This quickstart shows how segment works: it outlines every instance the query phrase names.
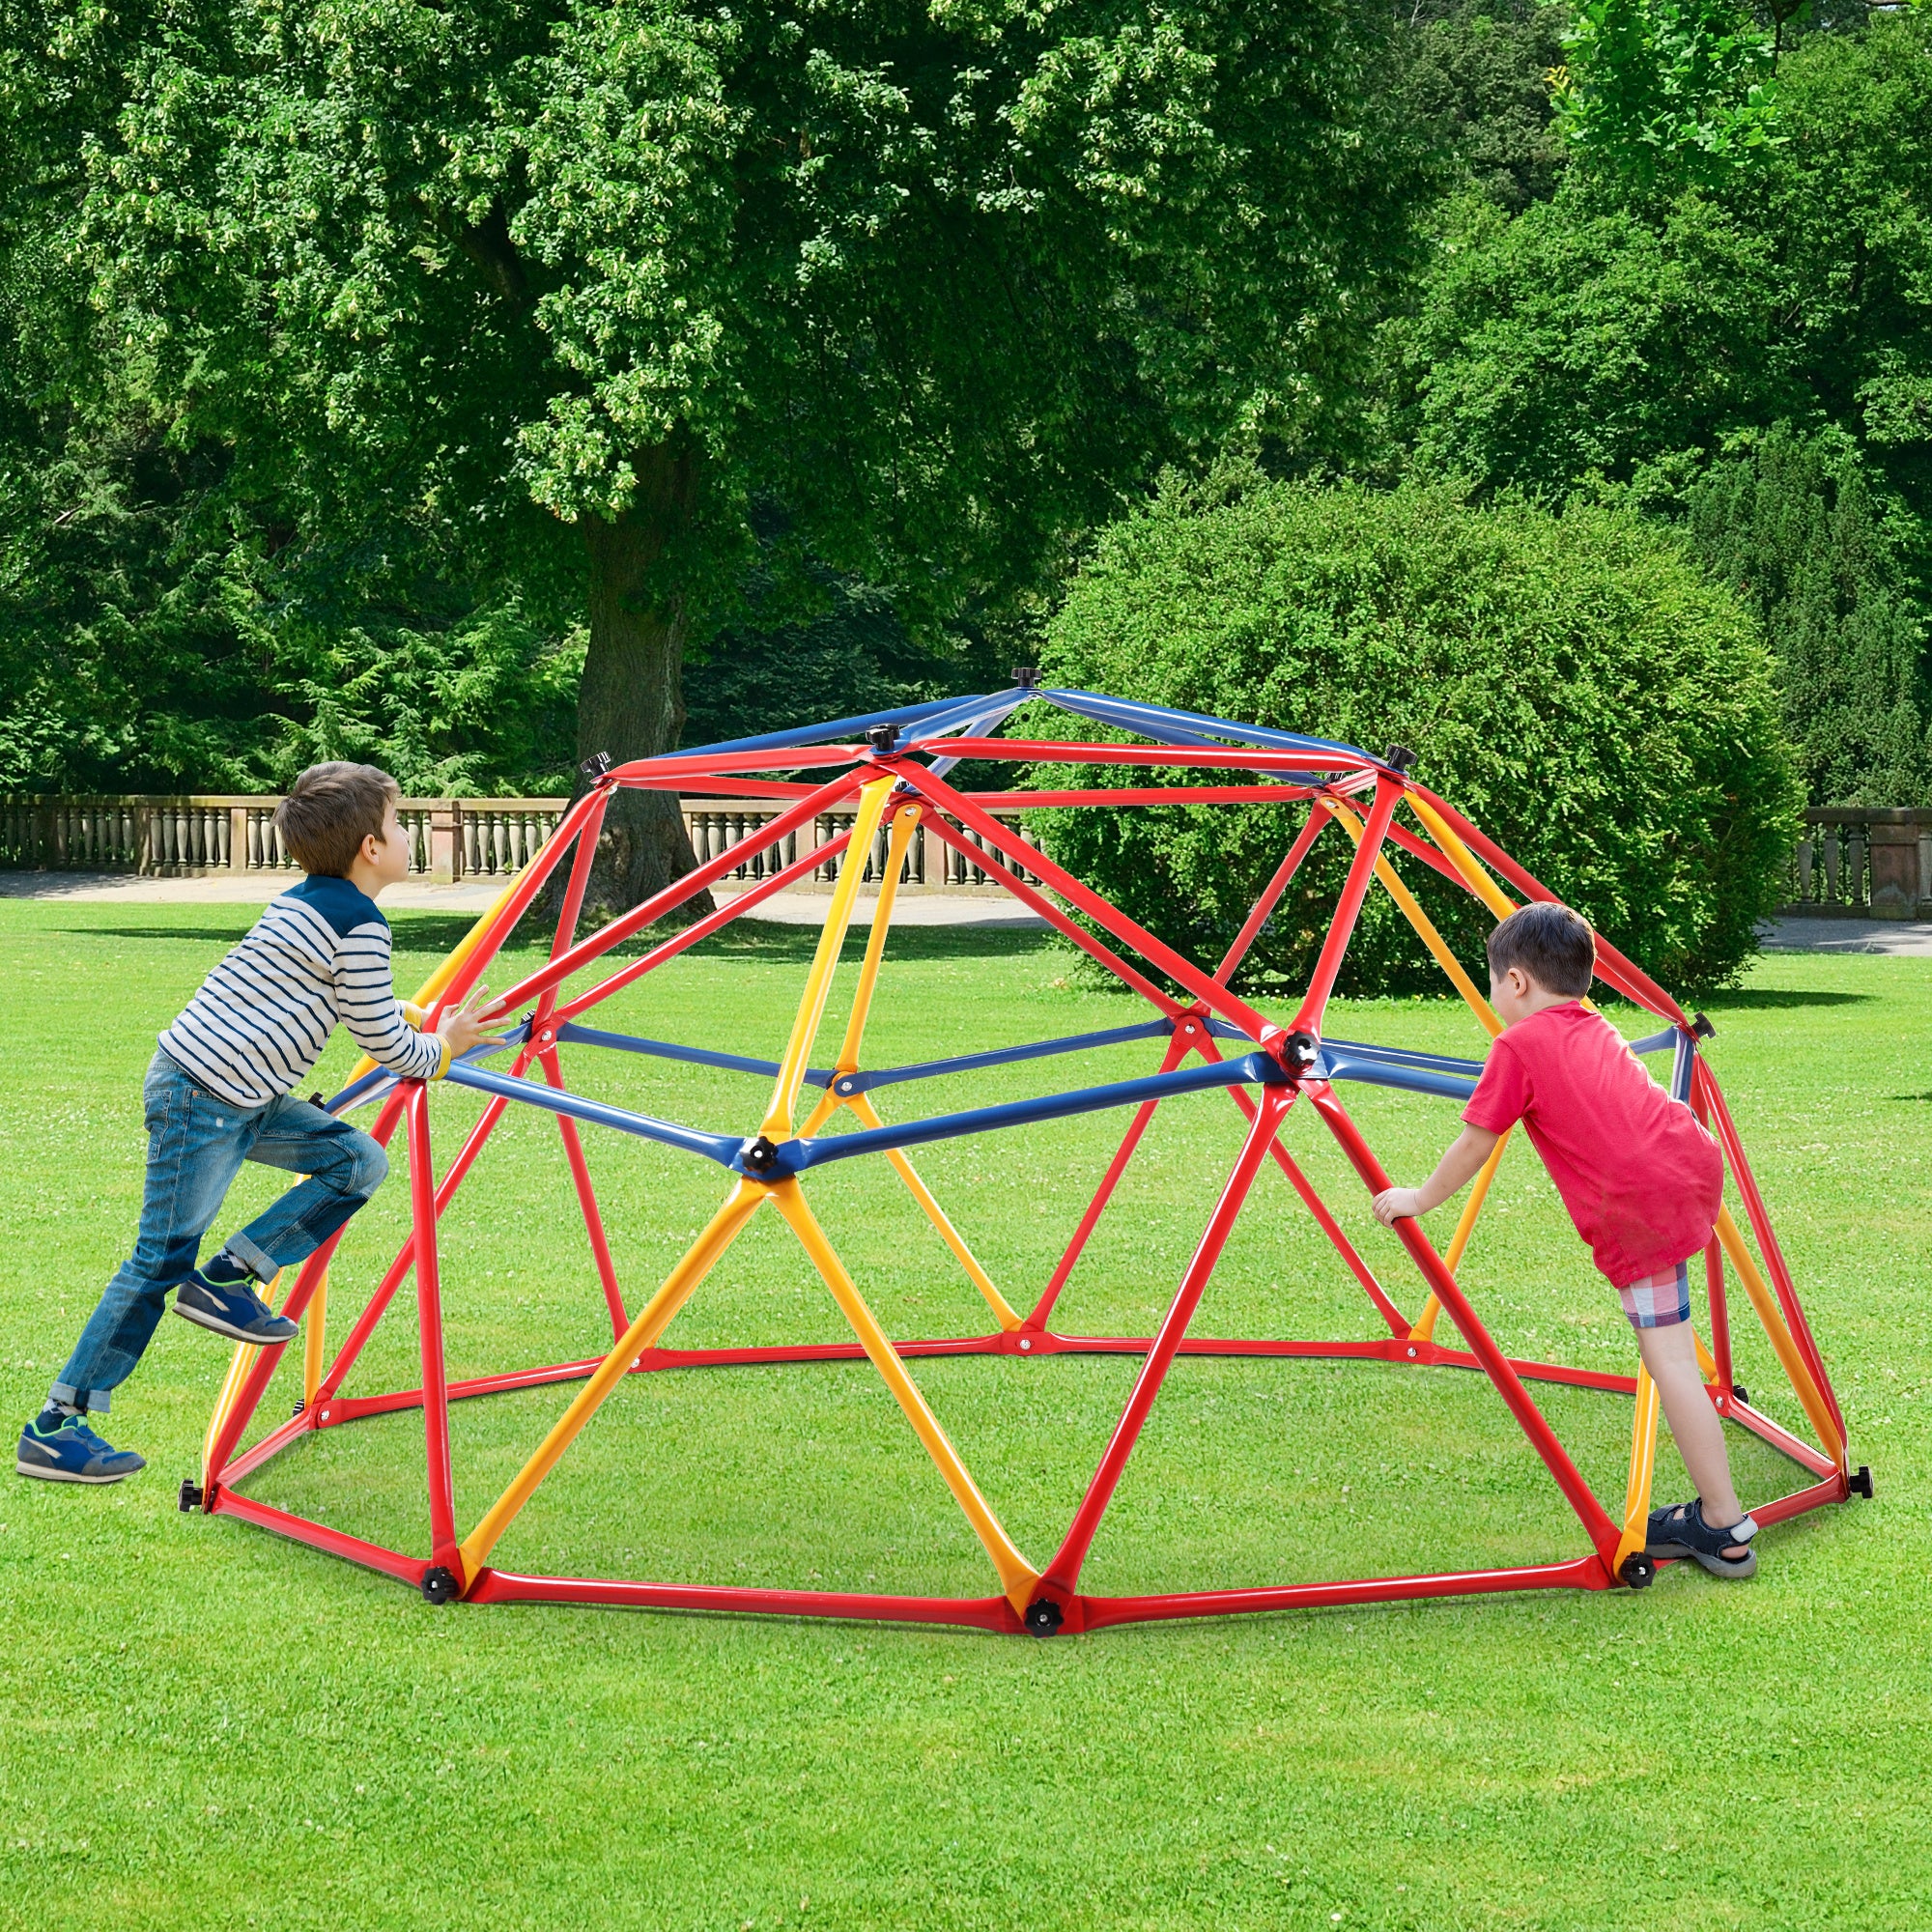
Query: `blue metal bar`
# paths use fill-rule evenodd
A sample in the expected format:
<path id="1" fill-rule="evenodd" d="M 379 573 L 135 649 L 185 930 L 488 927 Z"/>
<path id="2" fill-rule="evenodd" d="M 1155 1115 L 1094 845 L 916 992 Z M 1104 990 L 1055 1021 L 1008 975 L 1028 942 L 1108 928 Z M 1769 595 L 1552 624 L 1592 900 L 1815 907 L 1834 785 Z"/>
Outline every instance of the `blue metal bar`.
<path id="1" fill-rule="evenodd" d="M 1085 1049 L 1170 1036 L 1173 1030 L 1172 1021 L 1161 1020 L 895 1068 L 863 1071 L 836 1078 L 833 1089 L 841 1096 L 870 1089 Z"/>
<path id="2" fill-rule="evenodd" d="M 462 1063 L 452 1064 L 444 1077 L 446 1082 L 607 1126 L 704 1156 L 727 1167 L 735 1161 L 743 1145 L 742 1137 L 713 1134 L 645 1116 L 522 1078 L 500 1075 Z"/>
<path id="3" fill-rule="evenodd" d="M 397 1083 L 397 1075 L 379 1065 L 324 1103 L 325 1110 L 336 1116 L 382 1097 Z M 510 1030 L 499 1044 L 479 1044 L 458 1058 L 454 1065 L 471 1064 L 524 1043 L 529 1034 L 526 1021 Z"/>
<path id="4" fill-rule="evenodd" d="M 1223 720 L 1212 716 L 1075 690 L 1055 690 L 1039 694 L 1065 709 L 1145 731 L 1146 736 L 1165 737 L 1177 732 L 1201 743 L 1200 734 L 1276 749 L 1341 753 L 1372 764 L 1378 762 L 1356 747 L 1314 737 Z M 1156 722 L 1162 728 L 1156 731 L 1148 727 Z"/>
<path id="5" fill-rule="evenodd" d="M 1064 1094 L 937 1116 L 919 1121 L 806 1141 L 793 1139 L 777 1149 L 776 1172 L 794 1173 L 836 1160 L 1123 1106 L 1183 1094 L 1252 1084 L 1285 1084 L 1285 1070 L 1270 1055 L 1257 1051 L 1234 1059 Z"/>
<path id="6" fill-rule="evenodd" d="M 1321 1050 L 1321 1061 L 1329 1079 L 1375 1085 L 1466 1101 L 1474 1094 L 1476 1079 L 1463 1078 L 1426 1068 L 1403 1065 L 1336 1051 L 1330 1043 L 1324 1043 Z"/>
<path id="7" fill-rule="evenodd" d="M 775 1076 L 780 1069 L 779 1062 L 607 1032 L 565 1021 L 556 1031 L 558 1040 L 576 1042 L 726 1069 Z M 833 1069 L 810 1071 L 805 1077 L 810 1084 L 824 1087 L 833 1079 Z"/>
<path id="8" fill-rule="evenodd" d="M 674 751 L 660 757 L 683 759 L 711 753 L 804 747 L 856 737 L 871 726 L 889 723 L 904 728 L 959 706 L 960 698 L 943 698 L 904 707 L 846 718 L 817 724 Z M 964 701 L 983 706 L 990 701 L 990 695 Z"/>
<path id="9" fill-rule="evenodd" d="M 1676 1047 L 1680 1042 L 1682 1037 L 1677 1029 L 1673 1027 L 1654 1035 L 1628 1043 L 1633 1053 L 1641 1056 Z"/>
<path id="10" fill-rule="evenodd" d="M 988 735 L 1018 708 L 1030 694 L 1016 693 L 1009 698 L 1003 698 L 991 709 L 978 713 L 967 721 L 961 730 L 961 736 L 981 737 Z M 957 756 L 941 756 L 934 759 L 929 768 L 933 775 L 943 778 L 961 761 Z"/>
<path id="11" fill-rule="evenodd" d="M 1336 1038 L 1321 1041 L 1322 1050 L 1339 1049 L 1352 1056 L 1378 1061 L 1393 1065 L 1450 1073 L 1473 1079 L 1481 1075 L 1484 1062 Z"/>

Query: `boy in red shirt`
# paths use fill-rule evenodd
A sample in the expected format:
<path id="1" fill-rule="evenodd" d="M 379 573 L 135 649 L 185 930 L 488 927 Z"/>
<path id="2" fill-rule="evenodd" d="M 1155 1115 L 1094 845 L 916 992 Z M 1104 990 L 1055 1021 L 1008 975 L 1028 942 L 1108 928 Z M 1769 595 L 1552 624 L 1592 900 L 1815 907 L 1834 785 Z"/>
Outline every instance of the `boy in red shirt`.
<path id="1" fill-rule="evenodd" d="M 1508 1127 L 1520 1120 L 1598 1266 L 1618 1289 L 1684 1463 L 1700 1492 L 1691 1503 L 1651 1512 L 1647 1548 L 1652 1556 L 1690 1556 L 1715 1576 L 1743 1578 L 1755 1573 L 1754 1522 L 1741 1508 L 1732 1485 L 1721 1424 L 1705 1392 L 1690 1327 L 1688 1261 L 1709 1242 L 1721 1200 L 1724 1169 L 1717 1146 L 1689 1109 L 1660 1089 L 1607 1020 L 1580 1004 L 1595 975 L 1595 936 L 1582 917 L 1561 905 L 1531 902 L 1505 919 L 1490 936 L 1491 1004 L 1506 1030 L 1493 1041 L 1460 1135 L 1420 1188 L 1391 1188 L 1375 1197 L 1374 1213 L 1384 1225 L 1429 1212 L 1472 1179 Z"/>

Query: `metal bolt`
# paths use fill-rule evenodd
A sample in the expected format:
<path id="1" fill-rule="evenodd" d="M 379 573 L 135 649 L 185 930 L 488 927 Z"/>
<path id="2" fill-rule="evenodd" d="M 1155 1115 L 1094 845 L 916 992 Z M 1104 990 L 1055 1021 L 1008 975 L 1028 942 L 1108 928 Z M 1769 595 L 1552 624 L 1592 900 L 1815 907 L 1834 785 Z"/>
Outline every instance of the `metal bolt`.
<path id="1" fill-rule="evenodd" d="M 1407 1356 L 1411 1359 L 1415 1358 L 1417 1354 L 1417 1350 L 1412 1346 L 1407 1349 Z"/>
<path id="2" fill-rule="evenodd" d="M 1022 1337 L 1018 1346 L 1022 1351 L 1030 1351 L 1031 1348 L 1031 1340 Z"/>

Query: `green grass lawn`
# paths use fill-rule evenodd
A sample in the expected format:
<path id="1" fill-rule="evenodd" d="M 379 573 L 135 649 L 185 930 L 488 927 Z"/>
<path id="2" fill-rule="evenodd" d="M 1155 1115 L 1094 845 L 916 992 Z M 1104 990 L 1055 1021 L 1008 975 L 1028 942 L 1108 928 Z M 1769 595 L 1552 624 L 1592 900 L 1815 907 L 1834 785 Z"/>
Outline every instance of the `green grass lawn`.
<path id="1" fill-rule="evenodd" d="M 431 1607 L 402 1586 L 237 1522 L 176 1512 L 227 1357 L 223 1344 L 171 1318 L 115 1406 L 110 1434 L 152 1466 L 101 1492 L 14 1481 L 0 1503 L 0 1925 L 571 1927 L 1909 1926 L 1932 1920 L 1926 1384 L 1929 961 L 1784 956 L 1714 1004 L 1714 1060 L 1759 1172 L 1878 1498 L 1767 1530 L 1758 1579 L 1730 1587 L 1675 1565 L 1646 1593 L 1569 1593 L 1134 1628 L 1044 1643 L 943 1630 L 526 1607 Z M 1450 1371 L 1197 1359 L 1176 1365 L 1081 1580 L 1100 1594 L 1549 1560 L 1584 1552 L 1583 1534 L 1484 1380 Z M 620 1387 L 495 1552 L 502 1567 L 669 1580 L 991 1595 L 993 1572 L 873 1372 L 845 1364 L 633 1377 Z M 14 1417 L 30 1415 L 132 1233 L 140 1183 L 139 1078 L 155 1036 L 248 920 L 236 909 L 0 904 L 0 969 L 14 1010 L 0 1103 L 0 1384 Z M 443 1284 L 452 1377 L 596 1353 L 610 1334 L 553 1122 L 515 1109 L 445 1222 Z M 923 1361 L 913 1372 L 1007 1527 L 1037 1565 L 1051 1555 L 1133 1377 L 1131 1359 Z M 923 931 L 895 939 L 867 1059 L 885 1065 L 1139 1018 L 1035 937 Z M 1065 1296 L 1056 1326 L 1144 1334 L 1159 1318 L 1239 1143 L 1239 1117 L 1214 1094 L 1167 1105 Z M 915 1160 L 1010 1300 L 1031 1304 L 1124 1122 L 1105 1114 L 917 1151 Z M 1629 1371 L 1632 1338 L 1526 1149 L 1509 1156 L 1462 1279 L 1509 1350 Z M 1265 1174 L 1196 1321 L 1196 1333 L 1373 1337 L 1377 1319 L 1278 1175 Z M 983 1307 L 881 1161 L 851 1161 L 807 1179 L 816 1213 L 892 1334 L 980 1333 Z M 714 942 L 603 1009 L 616 1028 L 764 1054 L 781 1043 L 812 935 L 753 927 Z M 309 1437 L 244 1486 L 252 1494 L 413 1551 L 427 1548 L 420 1415 L 407 1412 Z M 761 1217 L 666 1336 L 672 1345 L 844 1339 L 839 1316 L 777 1216 Z M 633 1309 L 723 1198 L 710 1165 L 592 1128 L 585 1140 Z M 747 1077 L 579 1049 L 567 1069 L 587 1092 L 724 1131 L 754 1128 L 766 1090 Z M 459 1405 L 452 1416 L 461 1528 L 485 1509 L 570 1396 L 567 1385 Z M 1151 1069 L 1143 1046 L 881 1093 L 888 1119 Z M 1352 1087 L 1345 1098 L 1397 1178 L 1417 1180 L 1455 1129 L 1453 1104 Z M 1422 1291 L 1305 1108 L 1288 1137 L 1396 1298 L 1412 1311 Z M 1629 1399 L 1541 1388 L 1537 1397 L 1614 1514 L 1628 1448 Z M 329 1322 L 340 1333 L 406 1229 L 402 1166 L 344 1242 Z M 1460 1005 L 1412 1001 L 1338 1007 L 1331 1033 L 1476 1052 Z M 413 1299 L 405 1292 L 349 1384 L 351 1394 L 414 1383 Z M 398 980 L 417 980 L 462 924 L 400 914 Z M 1742 1339 L 1739 1375 L 1778 1420 L 1804 1425 L 1760 1339 Z M 1747 1500 L 1800 1486 L 1791 1464 L 1734 1437 Z M 471 1094 L 435 1094 L 439 1164 L 476 1114 Z M 254 1212 L 280 1181 L 249 1171 L 217 1233 Z M 263 1404 L 262 1427 L 289 1414 L 293 1358 Z M 1666 1442 L 1659 1497 L 1684 1481 Z"/>

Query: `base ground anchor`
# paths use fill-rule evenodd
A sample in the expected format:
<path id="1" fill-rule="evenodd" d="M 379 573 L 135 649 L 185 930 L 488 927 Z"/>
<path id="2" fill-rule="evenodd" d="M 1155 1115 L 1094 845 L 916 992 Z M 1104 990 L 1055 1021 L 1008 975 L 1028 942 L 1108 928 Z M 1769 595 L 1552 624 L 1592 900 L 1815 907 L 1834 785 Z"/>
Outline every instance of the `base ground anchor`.
<path id="1" fill-rule="evenodd" d="M 1856 1472 L 1848 1478 L 1848 1488 L 1851 1493 L 1857 1494 L 1869 1500 L 1873 1494 L 1873 1490 L 1871 1474 L 1868 1465 L 1860 1465 Z"/>
<path id="2" fill-rule="evenodd" d="M 436 1566 L 429 1569 L 422 1577 L 421 1590 L 426 1601 L 433 1605 L 440 1605 L 455 1599 L 460 1593 L 460 1585 L 454 1574 L 445 1567 Z"/>
<path id="3" fill-rule="evenodd" d="M 1047 1598 L 1033 1601 L 1026 1611 L 1025 1624 L 1029 1633 L 1039 1637 L 1051 1636 L 1061 1629 L 1065 1619 L 1061 1606 Z"/>
<path id="4" fill-rule="evenodd" d="M 1619 1574 L 1623 1581 L 1634 1591 L 1648 1587 L 1654 1579 L 1656 1572 L 1655 1561 L 1643 1551 L 1633 1551 L 1623 1562 Z"/>
<path id="5" fill-rule="evenodd" d="M 183 1480 L 179 1492 L 178 1508 L 183 1513 L 189 1513 L 202 1506 L 205 1498 L 203 1488 L 188 1478 Z"/>

